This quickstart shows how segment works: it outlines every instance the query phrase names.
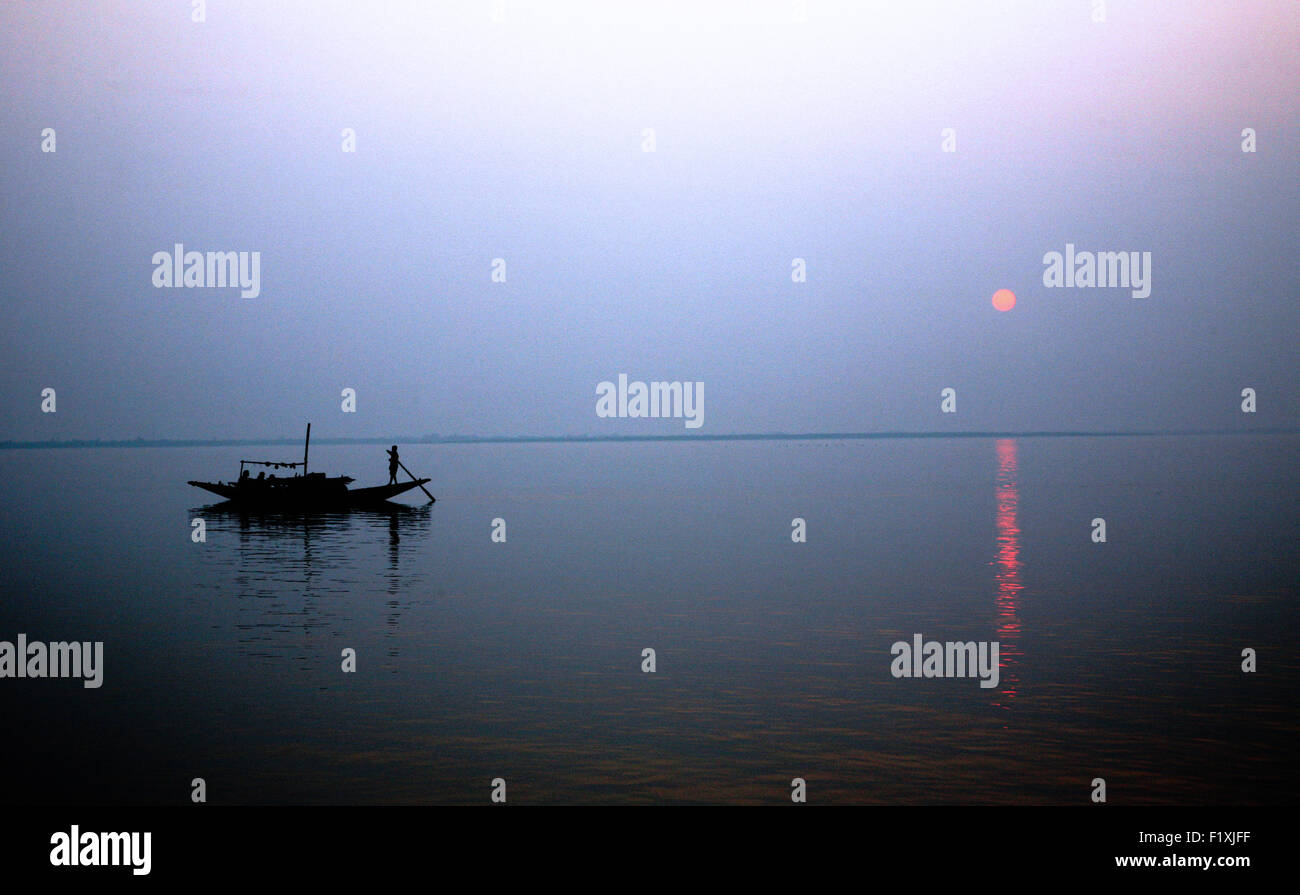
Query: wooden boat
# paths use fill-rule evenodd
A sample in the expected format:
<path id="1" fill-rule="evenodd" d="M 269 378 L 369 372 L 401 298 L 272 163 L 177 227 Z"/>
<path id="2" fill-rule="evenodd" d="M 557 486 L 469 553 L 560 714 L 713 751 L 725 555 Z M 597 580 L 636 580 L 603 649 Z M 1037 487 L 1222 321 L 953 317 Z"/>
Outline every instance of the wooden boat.
<path id="1" fill-rule="evenodd" d="M 413 481 L 354 489 L 348 487 L 355 479 L 347 476 L 328 477 L 323 473 L 307 472 L 310 427 L 308 423 L 303 462 L 240 460 L 240 477 L 232 482 L 205 482 L 190 480 L 187 484 L 203 489 L 240 505 L 268 509 L 343 509 L 381 504 L 396 496 L 418 487 L 422 488 L 431 479 L 411 477 Z M 303 470 L 284 477 L 274 475 L 254 477 L 248 472 L 248 466 L 265 466 Z"/>

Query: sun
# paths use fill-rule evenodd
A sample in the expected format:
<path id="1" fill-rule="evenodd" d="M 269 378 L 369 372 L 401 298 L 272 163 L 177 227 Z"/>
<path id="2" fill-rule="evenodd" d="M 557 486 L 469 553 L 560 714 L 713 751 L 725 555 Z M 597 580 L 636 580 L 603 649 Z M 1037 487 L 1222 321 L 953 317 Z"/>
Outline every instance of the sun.
<path id="1" fill-rule="evenodd" d="M 1016 301 L 1016 296 L 1011 290 L 1003 288 L 996 291 L 992 297 L 992 303 L 995 309 L 1002 313 L 1010 310 L 1015 307 Z"/>

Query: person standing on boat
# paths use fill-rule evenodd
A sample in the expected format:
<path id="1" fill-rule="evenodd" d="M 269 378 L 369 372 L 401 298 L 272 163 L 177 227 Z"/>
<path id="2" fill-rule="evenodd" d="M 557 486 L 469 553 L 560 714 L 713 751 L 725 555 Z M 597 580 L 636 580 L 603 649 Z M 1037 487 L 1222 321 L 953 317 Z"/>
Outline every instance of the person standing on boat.
<path id="1" fill-rule="evenodd" d="M 399 467 L 398 450 L 395 444 L 387 451 L 389 458 L 389 469 L 390 477 L 389 484 L 397 484 L 397 472 Z"/>

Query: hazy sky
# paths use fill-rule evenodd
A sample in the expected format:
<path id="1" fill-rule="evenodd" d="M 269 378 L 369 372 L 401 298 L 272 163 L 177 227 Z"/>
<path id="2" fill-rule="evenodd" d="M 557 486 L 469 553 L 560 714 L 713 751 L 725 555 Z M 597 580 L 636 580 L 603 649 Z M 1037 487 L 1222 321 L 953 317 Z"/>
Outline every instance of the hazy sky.
<path id="1" fill-rule="evenodd" d="M 510 2 L 496 23 L 492 3 L 210 1 L 204 22 L 192 22 L 190 2 L 122 2 L 0 5 L 0 305 L 3 309 L 0 439 L 297 436 L 309 419 L 320 436 L 444 433 L 711 433 L 763 431 L 1263 427 L 1300 425 L 1297 276 L 1300 272 L 1300 17 L 1295 2 L 1107 2 L 1105 23 L 1092 22 L 1094 1 L 809 3 L 802 23 L 792 2 Z M 595 386 L 616 376 L 705 382 L 704 427 L 687 431 L 680 420 L 597 419 Z M 1045 288 L 1043 256 L 1070 243 L 1079 250 L 1151 252 L 1151 296 L 1138 300 L 1126 289 Z M 216 288 L 155 289 L 152 256 L 182 242 L 188 251 L 260 251 L 261 295 Z M 1012 312 L 994 311 L 989 297 L 1005 286 L 1020 298 Z M 958 413 L 940 414 L 941 388 L 957 388 Z M 1259 413 L 1241 414 L 1241 388 L 1257 389 Z M 57 414 L 40 413 L 44 387 L 57 389 Z M 344 387 L 357 389 L 357 414 L 339 410 Z M 806 259 L 807 282 L 791 282 L 791 259 Z M 492 283 L 492 258 L 506 259 L 506 283 Z M 1257 152 L 1242 152 L 1242 129 L 1256 129 Z M 43 128 L 55 129 L 57 152 L 41 152 Z M 943 129 L 956 129 L 956 152 L 941 151 Z M 342 129 L 355 129 L 356 152 L 342 151 Z"/>

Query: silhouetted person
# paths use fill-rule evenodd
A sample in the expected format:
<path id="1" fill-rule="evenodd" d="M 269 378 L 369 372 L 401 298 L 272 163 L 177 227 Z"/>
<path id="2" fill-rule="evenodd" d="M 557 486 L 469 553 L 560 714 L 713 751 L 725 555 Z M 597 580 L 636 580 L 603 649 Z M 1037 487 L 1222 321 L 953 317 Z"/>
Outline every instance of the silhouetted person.
<path id="1" fill-rule="evenodd" d="M 392 485 L 397 483 L 397 473 L 399 466 L 399 462 L 397 446 L 393 445 L 387 452 L 389 459 L 389 467 L 390 479 L 388 484 Z"/>
<path id="2" fill-rule="evenodd" d="M 266 476 L 265 471 L 259 471 L 259 475 L 257 477 L 258 482 L 264 481 Z"/>

